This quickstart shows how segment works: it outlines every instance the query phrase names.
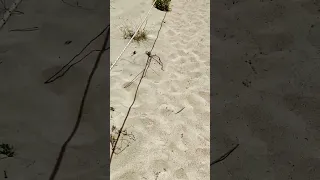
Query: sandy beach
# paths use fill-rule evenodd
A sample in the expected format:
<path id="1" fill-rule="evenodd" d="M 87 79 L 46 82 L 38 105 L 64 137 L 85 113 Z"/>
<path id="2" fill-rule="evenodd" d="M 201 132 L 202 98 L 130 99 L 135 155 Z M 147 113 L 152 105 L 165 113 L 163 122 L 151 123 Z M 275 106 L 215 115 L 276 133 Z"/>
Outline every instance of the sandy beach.
<path id="1" fill-rule="evenodd" d="M 0 143 L 9 144 L 13 146 L 16 152 L 15 157 L 0 159 L 0 179 L 5 179 L 5 171 L 7 179 L 20 180 L 40 180 L 49 179 L 57 160 L 61 148 L 72 131 L 76 122 L 80 105 L 89 75 L 99 52 L 93 53 L 69 69 L 64 76 L 51 83 L 45 84 L 47 80 L 66 64 L 93 38 L 103 30 L 107 24 L 109 3 L 103 0 L 81 1 L 77 4 L 72 1 L 64 1 L 72 4 L 66 4 L 59 0 L 55 1 L 45 0 L 46 1 L 26 0 L 20 4 L 16 10 L 22 12 L 11 16 L 7 23 L 0 29 L 0 80 L 1 84 L 0 91 Z M 78 131 L 69 143 L 55 179 L 60 180 L 69 180 L 108 179 L 108 172 L 106 168 L 109 157 L 107 153 L 109 136 L 106 129 L 109 117 L 106 111 L 108 104 L 108 95 L 107 72 L 109 51 L 102 55 L 100 64 L 93 78 L 83 111 L 83 115 Z M 105 36 L 103 35 L 88 46 L 75 61 L 79 60 L 92 50 L 101 49 Z M 11 1 L 6 1 L 9 6 Z"/>
<path id="2" fill-rule="evenodd" d="M 120 129 L 122 125 L 129 107 L 134 99 L 136 89 L 139 84 L 139 78 L 128 86 L 131 81 L 143 70 L 148 58 L 145 51 L 150 51 L 155 40 L 156 42 L 151 54 L 156 58 L 151 60 L 150 67 L 140 85 L 136 99 L 124 126 L 126 133 L 122 137 L 117 153 L 113 157 L 111 165 L 111 180 L 141 180 L 145 179 L 152 180 L 182 179 L 203 180 L 210 179 L 210 92 L 210 41 L 209 37 L 210 29 L 210 7 L 209 0 L 199 1 L 178 0 L 171 2 L 171 11 L 166 13 L 155 8 L 151 10 L 146 24 L 142 27 L 147 33 L 148 37 L 146 41 L 131 43 L 110 73 L 110 88 L 111 126 L 115 127 L 109 131 Z M 143 20 L 152 5 L 152 1 L 138 0 L 130 3 L 124 0 L 113 0 L 111 4 L 110 14 L 111 36 L 111 64 L 115 61 L 129 40 L 123 38 L 122 27 L 131 26 L 135 29 Z M 163 68 L 159 63 L 155 60 L 161 60 Z"/>
<path id="3" fill-rule="evenodd" d="M 15 12 L 0 30 L 0 150 L 6 144 L 14 146 L 14 156 L 10 157 L 0 151 L 0 179 L 53 180 L 52 173 L 56 180 L 100 180 L 109 179 L 108 163 L 111 155 L 110 180 L 207 180 L 211 178 L 221 180 L 282 180 L 286 179 L 303 180 L 320 180 L 320 122 L 320 83 L 318 79 L 320 60 L 320 3 L 312 0 L 296 0 L 288 1 L 272 0 L 248 1 L 172 0 L 171 11 L 165 12 L 152 7 L 152 1 L 138 0 L 134 1 L 114 0 L 109 3 L 103 0 L 75 1 L 26 0 L 21 2 Z M 123 35 L 126 28 L 136 29 L 151 9 L 143 28 L 146 36 L 144 41 L 133 41 L 125 50 L 121 57 L 117 59 L 130 40 Z M 108 7 L 110 7 L 110 52 L 105 43 L 108 39 Z M 71 141 L 67 141 L 78 122 L 79 126 Z M 219 157 L 236 147 L 227 157 L 218 162 Z M 110 88 L 107 82 L 109 64 L 113 67 L 110 71 Z M 91 86 L 85 95 L 88 80 Z M 9 7 L 13 0 L 7 0 L 6 3 Z M 64 156 L 58 164 L 61 151 Z M 0 11 L 0 18 L 4 12 L 2 7 Z M 210 40 L 210 18 L 212 23 Z M 117 146 L 113 143 L 118 136 Z M 65 151 L 61 147 L 67 143 Z M 110 135 L 107 129 L 110 122 Z M 107 100 L 110 92 L 110 103 Z M 81 106 L 84 97 L 86 102 Z M 54 168 L 59 167 L 55 174 Z"/>
<path id="4" fill-rule="evenodd" d="M 212 161 L 238 144 L 238 148 L 225 160 L 212 166 L 211 179 L 236 180 L 275 180 L 294 179 L 298 180 L 307 179 L 313 180 L 320 179 L 320 142 L 319 120 L 320 114 L 320 101 L 319 60 L 320 46 L 319 42 L 320 34 L 320 4 L 311 0 L 281 1 L 241 1 L 212 1 L 211 18 L 212 25 L 211 54 L 212 91 L 211 116 L 211 141 Z"/>

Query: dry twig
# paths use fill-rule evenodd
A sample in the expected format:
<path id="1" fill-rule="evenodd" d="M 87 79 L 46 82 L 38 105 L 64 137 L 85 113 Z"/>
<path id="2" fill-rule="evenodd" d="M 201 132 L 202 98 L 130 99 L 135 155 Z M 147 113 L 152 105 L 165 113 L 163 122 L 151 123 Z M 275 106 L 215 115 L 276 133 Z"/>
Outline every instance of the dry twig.
<path id="1" fill-rule="evenodd" d="M 151 53 L 155 46 L 155 44 L 158 38 L 164 22 L 167 12 L 166 12 L 162 21 L 156 38 L 150 51 L 146 52 L 146 53 L 148 56 L 145 66 L 142 72 L 141 71 L 142 75 L 140 77 L 138 84 L 135 91 L 134 98 L 130 106 L 129 107 L 123 122 L 121 127 L 120 127 L 118 135 L 114 143 L 113 144 L 112 150 L 110 158 L 110 164 L 111 164 L 113 156 L 117 147 L 117 145 L 120 139 L 120 137 L 124 129 L 124 126 L 127 120 L 131 110 L 136 100 L 139 88 L 142 81 L 145 76 L 150 65 L 150 62 L 155 58 L 153 57 L 158 57 L 158 59 L 154 59 L 162 66 L 162 61 L 161 63 L 160 57 L 151 54 Z"/>
<path id="2" fill-rule="evenodd" d="M 30 31 L 34 31 L 39 30 L 39 27 L 33 27 L 29 28 L 17 29 L 13 29 L 9 31 L 12 32 L 17 32 L 17 31 L 21 32 Z"/>
<path id="3" fill-rule="evenodd" d="M 10 7 L 11 8 L 7 8 L 5 1 L 6 0 L 1 0 L 1 4 L 3 5 L 3 10 L 4 8 L 5 12 L 3 16 L 0 20 L 0 30 L 8 20 L 11 15 L 12 14 L 17 11 L 15 11 L 15 10 L 19 4 L 22 0 L 15 0 Z"/>
<path id="4" fill-rule="evenodd" d="M 226 159 L 234 150 L 238 148 L 239 144 L 238 144 L 230 150 L 219 158 L 211 163 L 210 166 L 220 162 Z"/>
<path id="5" fill-rule="evenodd" d="M 175 113 L 176 114 L 177 114 L 184 110 L 185 108 L 184 106 L 182 109 Z"/>

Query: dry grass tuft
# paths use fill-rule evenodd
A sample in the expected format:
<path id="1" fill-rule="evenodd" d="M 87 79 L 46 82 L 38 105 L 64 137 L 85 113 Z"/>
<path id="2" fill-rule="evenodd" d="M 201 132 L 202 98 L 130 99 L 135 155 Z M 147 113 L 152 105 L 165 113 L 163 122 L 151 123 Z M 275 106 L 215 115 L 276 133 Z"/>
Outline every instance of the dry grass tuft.
<path id="1" fill-rule="evenodd" d="M 121 30 L 123 34 L 123 38 L 126 39 L 130 39 L 134 36 L 133 40 L 136 42 L 141 43 L 139 42 L 146 41 L 148 38 L 148 34 L 146 30 L 145 29 L 139 30 L 135 36 L 134 37 L 135 30 L 132 28 L 128 26 L 124 26 Z"/>
<path id="2" fill-rule="evenodd" d="M 171 0 L 154 0 L 152 1 L 156 1 L 154 5 L 154 7 L 161 11 L 165 11 L 167 12 L 171 10 L 170 6 Z"/>

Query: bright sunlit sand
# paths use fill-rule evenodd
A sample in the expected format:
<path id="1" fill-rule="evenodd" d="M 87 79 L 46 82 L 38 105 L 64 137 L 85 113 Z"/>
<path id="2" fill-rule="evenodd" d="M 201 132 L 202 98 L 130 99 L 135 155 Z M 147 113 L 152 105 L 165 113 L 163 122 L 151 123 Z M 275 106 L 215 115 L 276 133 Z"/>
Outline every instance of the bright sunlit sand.
<path id="1" fill-rule="evenodd" d="M 124 126 L 125 132 L 121 135 L 116 148 L 116 154 L 112 157 L 111 170 L 111 180 L 141 180 L 146 179 L 155 180 L 183 179 L 198 180 L 206 180 L 210 179 L 210 93 L 210 20 L 210 7 L 209 0 L 199 1 L 178 0 L 171 2 L 171 11 L 166 12 L 153 8 L 141 29 L 140 38 L 133 41 L 111 71 L 111 126 L 112 138 L 117 137 L 117 131 L 122 125 L 129 107 L 134 99 L 135 92 L 140 80 L 141 75 L 149 56 L 151 56 L 150 66 L 139 87 L 137 97 Z M 128 29 L 136 29 L 144 19 L 152 4 L 152 1 L 139 0 L 130 2 L 123 0 L 113 0 L 111 4 L 111 62 L 113 64 L 130 39 L 125 39 L 124 34 L 129 34 Z M 155 45 L 152 51 L 147 55 L 151 50 L 155 40 Z"/>

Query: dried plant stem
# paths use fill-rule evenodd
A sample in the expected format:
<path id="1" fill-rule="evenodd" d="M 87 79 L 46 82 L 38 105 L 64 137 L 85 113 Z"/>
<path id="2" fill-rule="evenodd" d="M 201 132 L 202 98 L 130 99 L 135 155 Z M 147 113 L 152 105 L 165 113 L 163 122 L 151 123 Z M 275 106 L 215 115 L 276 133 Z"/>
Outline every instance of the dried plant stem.
<path id="1" fill-rule="evenodd" d="M 6 10 L 6 11 L 3 16 L 0 20 L 0 30 L 8 20 L 11 15 L 15 10 L 22 0 L 15 0 L 12 4 L 10 8 Z"/>

